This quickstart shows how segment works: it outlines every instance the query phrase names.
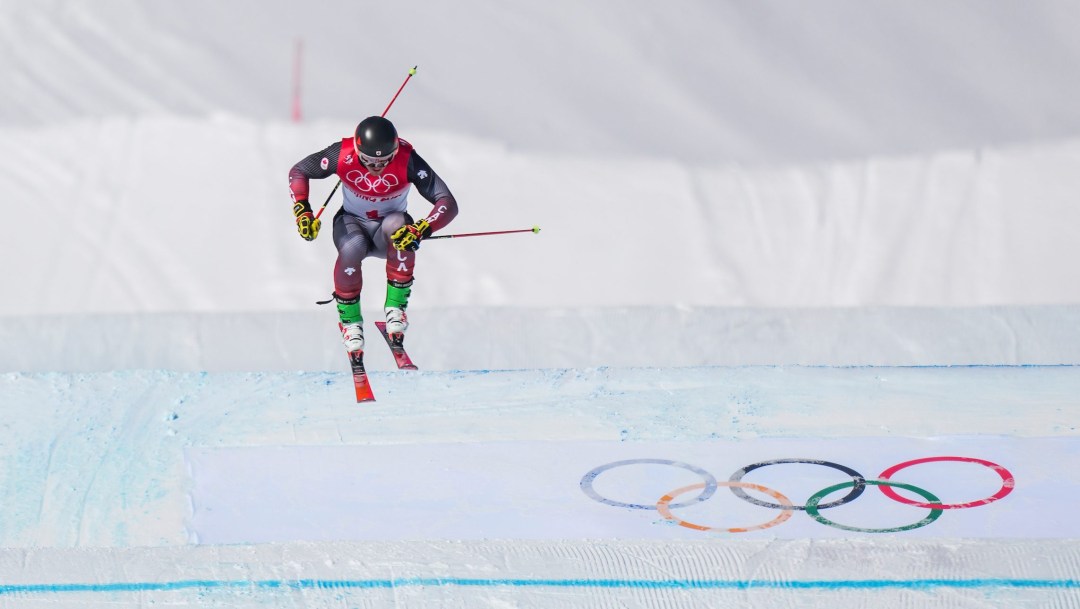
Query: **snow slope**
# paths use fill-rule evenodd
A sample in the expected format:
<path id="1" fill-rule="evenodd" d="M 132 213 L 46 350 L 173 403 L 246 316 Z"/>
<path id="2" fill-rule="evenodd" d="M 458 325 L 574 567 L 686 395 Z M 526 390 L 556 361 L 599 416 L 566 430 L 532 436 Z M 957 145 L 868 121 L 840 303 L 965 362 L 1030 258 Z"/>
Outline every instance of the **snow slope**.
<path id="1" fill-rule="evenodd" d="M 938 4 L 820 0 L 810 3 L 677 0 L 663 5 L 647 0 L 492 4 L 478 1 L 374 5 L 327 1 L 303 7 L 280 1 L 149 3 L 136 0 L 46 0 L 29 4 L 5 2 L 0 15 L 0 69 L 8 83 L 0 97 L 0 124 L 40 126 L 121 115 L 207 115 L 218 111 L 264 121 L 289 118 L 294 40 L 303 39 L 305 116 L 312 119 L 346 119 L 345 131 L 361 112 L 380 113 L 410 66 L 420 65 L 420 73 L 393 109 L 410 132 L 440 130 L 469 135 L 527 153 L 672 159 L 695 164 L 801 162 L 885 154 L 929 153 L 1080 135 L 1079 85 L 1073 75 L 1080 48 L 1072 33 L 1080 21 L 1075 5 L 1065 0 L 1019 3 L 954 0 Z"/>
<path id="2" fill-rule="evenodd" d="M 611 369 L 373 373 L 379 401 L 361 408 L 351 403 L 347 373 L 184 373 L 144 371 L 85 374 L 3 374 L 5 436 L 0 491 L 5 517 L 0 603 L 21 606 L 356 607 L 360 606 L 581 607 L 655 606 L 826 607 L 838 601 L 906 607 L 1076 607 L 1080 601 L 1075 539 L 1046 539 L 1038 527 L 1073 526 L 1064 505 L 1080 486 L 1075 397 L 1080 379 L 1076 366 L 1041 367 L 827 368 L 774 367 Z M 804 531 L 792 524 L 751 534 L 671 532 L 658 516 L 596 504 L 577 489 L 588 469 L 629 456 L 686 460 L 723 477 L 740 463 L 771 457 L 834 459 L 870 474 L 895 460 L 954 453 L 998 462 L 1016 475 L 1016 490 L 996 504 L 945 514 L 943 522 L 983 527 L 959 539 L 952 524 L 933 524 L 910 534 L 831 536 L 823 526 Z M 963 485 L 939 479 L 925 484 L 946 502 L 981 499 L 1003 485 L 996 475 L 971 465 L 937 472 L 966 478 Z M 671 467 L 657 471 L 626 469 L 596 482 L 596 490 L 622 501 L 656 500 L 633 492 L 637 484 L 662 487 Z M 869 526 L 897 525 L 925 515 L 925 510 L 882 511 L 872 499 L 859 499 L 852 511 L 830 517 Z M 738 524 L 769 511 L 744 514 L 729 495 L 703 503 L 704 513 L 679 509 L 700 522 Z M 514 467 L 553 451 L 584 461 L 566 476 Z M 200 457 L 224 451 L 275 465 L 252 476 Z M 779 469 L 769 485 L 792 495 L 810 483 L 798 477 L 824 470 Z M 505 500 L 524 490 L 527 499 L 512 505 L 518 522 L 534 525 L 506 539 Z M 214 518 L 244 522 L 227 528 L 228 545 L 191 545 L 193 533 L 220 537 Z M 463 468 L 460 453 L 505 455 L 483 469 Z M 354 520 L 385 519 L 376 539 L 357 534 Z M 575 532 L 581 520 L 607 523 L 585 539 Z M 206 483 L 226 475 L 228 500 Z M 325 464 L 280 455 L 330 454 Z M 446 536 L 419 533 L 441 527 L 456 531 Z M 355 510 L 357 495 L 374 506 Z M 396 451 L 409 456 L 400 462 L 386 459 Z M 314 509 L 304 501 L 329 496 Z"/>

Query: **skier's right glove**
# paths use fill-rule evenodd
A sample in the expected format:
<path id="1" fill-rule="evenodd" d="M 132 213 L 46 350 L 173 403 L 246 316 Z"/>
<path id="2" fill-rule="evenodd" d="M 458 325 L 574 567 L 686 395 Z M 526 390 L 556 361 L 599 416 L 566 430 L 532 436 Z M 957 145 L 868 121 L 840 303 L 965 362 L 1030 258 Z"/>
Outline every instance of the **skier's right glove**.
<path id="1" fill-rule="evenodd" d="M 308 241 L 313 241 L 317 236 L 321 227 L 321 221 L 315 217 L 307 200 L 297 200 L 293 207 L 294 216 L 296 217 L 297 229 L 302 238 Z"/>

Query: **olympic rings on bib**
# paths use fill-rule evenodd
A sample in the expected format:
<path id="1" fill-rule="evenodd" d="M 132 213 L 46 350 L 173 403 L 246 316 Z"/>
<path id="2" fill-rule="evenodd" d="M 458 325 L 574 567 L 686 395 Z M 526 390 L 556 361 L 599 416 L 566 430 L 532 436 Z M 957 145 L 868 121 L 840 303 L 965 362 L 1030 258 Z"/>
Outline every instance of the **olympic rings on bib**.
<path id="1" fill-rule="evenodd" d="M 615 507 L 656 511 L 667 520 L 683 527 L 706 532 L 739 533 L 767 529 L 787 521 L 796 510 L 803 510 L 818 523 L 848 531 L 866 533 L 888 533 L 914 530 L 936 521 L 946 509 L 961 509 L 982 506 L 1002 499 L 1015 489 L 1015 478 L 1005 467 L 985 460 L 971 457 L 937 456 L 906 461 L 885 469 L 876 480 L 868 480 L 856 470 L 836 463 L 814 459 L 792 458 L 763 461 L 746 466 L 734 472 L 727 482 L 719 482 L 706 470 L 686 463 L 663 459 L 636 459 L 613 462 L 590 470 L 579 483 L 585 494 L 596 501 Z M 1002 479 L 1002 488 L 986 498 L 963 503 L 945 504 L 931 492 L 913 485 L 891 479 L 897 472 L 916 465 L 932 462 L 967 462 L 982 465 L 997 473 Z M 671 465 L 699 475 L 705 481 L 678 488 L 662 496 L 655 504 L 620 502 L 602 496 L 593 489 L 593 483 L 600 474 L 614 468 L 633 464 L 648 464 Z M 886 497 L 902 504 L 931 510 L 929 514 L 912 524 L 885 528 L 862 528 L 841 524 L 822 516 L 820 511 L 850 503 L 863 494 L 866 485 L 877 486 Z M 793 463 L 825 466 L 847 474 L 852 480 L 830 486 L 815 493 L 802 505 L 796 505 L 784 494 L 768 487 L 742 481 L 746 474 L 766 466 Z M 675 516 L 671 510 L 691 506 L 710 499 L 721 485 L 727 487 L 739 498 L 759 506 L 782 510 L 779 516 L 765 523 L 750 526 L 725 528 L 692 523 Z M 750 489 L 774 497 L 778 504 L 750 497 L 743 489 Z M 921 502 L 900 496 L 894 488 L 900 488 L 919 495 L 927 501 Z M 830 494 L 850 488 L 849 492 L 837 500 L 822 503 Z M 697 497 L 678 503 L 672 503 L 676 498 L 699 489 Z"/>

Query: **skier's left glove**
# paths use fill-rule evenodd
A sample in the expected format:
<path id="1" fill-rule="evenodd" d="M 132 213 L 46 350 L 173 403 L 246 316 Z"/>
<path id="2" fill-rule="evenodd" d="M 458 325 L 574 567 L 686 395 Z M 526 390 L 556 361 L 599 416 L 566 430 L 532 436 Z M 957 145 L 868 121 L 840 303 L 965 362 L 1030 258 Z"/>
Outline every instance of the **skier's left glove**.
<path id="1" fill-rule="evenodd" d="M 416 251 L 420 246 L 420 241 L 431 235 L 431 227 L 425 218 L 412 224 L 405 225 L 401 227 L 390 236 L 395 249 L 401 251 Z"/>
<path id="2" fill-rule="evenodd" d="M 297 200 L 293 206 L 293 210 L 297 225 L 297 229 L 302 238 L 308 241 L 313 241 L 317 236 L 321 227 L 321 221 L 315 217 L 307 200 Z"/>

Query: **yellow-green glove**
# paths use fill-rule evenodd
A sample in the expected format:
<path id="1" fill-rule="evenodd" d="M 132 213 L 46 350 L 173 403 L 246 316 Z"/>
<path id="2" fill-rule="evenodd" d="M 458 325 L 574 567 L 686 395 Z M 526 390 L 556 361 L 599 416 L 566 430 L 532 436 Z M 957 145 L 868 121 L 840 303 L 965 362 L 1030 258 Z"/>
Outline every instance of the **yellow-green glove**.
<path id="1" fill-rule="evenodd" d="M 415 251 L 419 248 L 421 239 L 430 236 L 431 232 L 430 224 L 423 219 L 412 224 L 405 225 L 400 228 L 391 235 L 391 240 L 396 250 L 403 251 Z"/>
<path id="2" fill-rule="evenodd" d="M 321 225 L 321 221 L 315 217 L 307 200 L 297 200 L 293 207 L 294 216 L 296 217 L 297 229 L 302 238 L 308 241 L 313 241 L 318 235 Z"/>

